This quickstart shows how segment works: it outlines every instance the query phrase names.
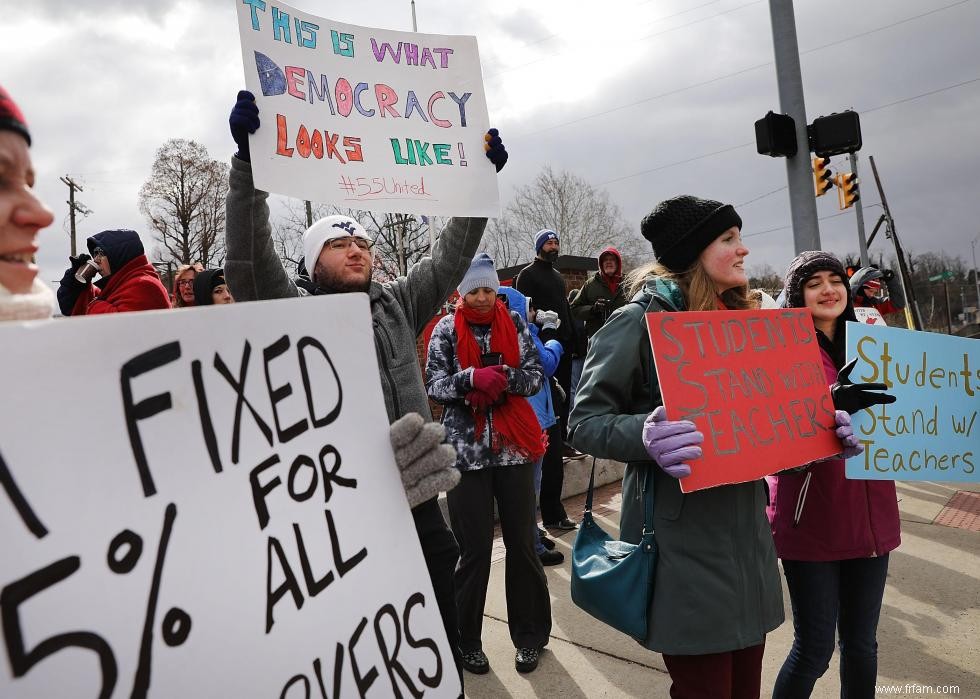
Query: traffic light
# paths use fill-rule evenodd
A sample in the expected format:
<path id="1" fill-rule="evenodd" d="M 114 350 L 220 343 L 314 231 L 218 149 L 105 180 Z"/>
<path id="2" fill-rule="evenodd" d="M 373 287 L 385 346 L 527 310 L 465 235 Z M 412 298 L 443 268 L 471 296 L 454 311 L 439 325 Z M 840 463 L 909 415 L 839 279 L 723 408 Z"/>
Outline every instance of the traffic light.
<path id="1" fill-rule="evenodd" d="M 852 173 L 840 173 L 837 178 L 839 205 L 840 210 L 844 210 L 854 205 L 860 198 L 858 188 L 858 178 L 856 174 Z"/>
<path id="2" fill-rule="evenodd" d="M 829 157 L 813 158 L 813 171 L 815 190 L 815 195 L 818 197 L 822 196 L 834 185 L 833 181 L 834 177 L 829 168 L 831 162 Z"/>
<path id="3" fill-rule="evenodd" d="M 850 110 L 839 113 L 818 117 L 807 128 L 810 149 L 816 156 L 827 157 L 839 154 L 856 152 L 862 148 L 862 140 L 859 114 Z"/>

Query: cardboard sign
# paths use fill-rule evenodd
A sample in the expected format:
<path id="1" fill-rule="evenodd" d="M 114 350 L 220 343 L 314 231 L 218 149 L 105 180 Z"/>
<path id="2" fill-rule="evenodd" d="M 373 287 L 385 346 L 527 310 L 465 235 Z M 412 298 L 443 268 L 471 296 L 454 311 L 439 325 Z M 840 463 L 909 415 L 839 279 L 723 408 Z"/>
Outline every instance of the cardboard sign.
<path id="1" fill-rule="evenodd" d="M 683 492 L 751 480 L 841 452 L 841 445 L 835 434 L 835 414 L 810 314 L 806 309 L 784 309 L 780 310 L 648 313 L 647 320 L 661 393 L 669 420 L 692 420 L 704 435 L 703 457 L 691 462 L 692 475 L 679 480 Z"/>
<path id="2" fill-rule="evenodd" d="M 350 25 L 310 15 L 285 4 L 260 0 L 236 0 L 246 84 L 256 98 L 262 126 L 249 139 L 255 187 L 260 189 L 347 208 L 444 216 L 500 216 L 496 171 L 484 154 L 484 136 L 490 126 L 476 38 L 391 31 Z"/>
<path id="3" fill-rule="evenodd" d="M 866 448 L 864 453 L 846 461 L 847 478 L 863 479 L 980 482 L 980 418 L 980 344 L 977 340 L 940 334 L 856 323 L 847 323 L 847 355 L 859 359 L 850 376 L 853 382 L 881 382 L 888 386 L 887 391 L 897 398 L 896 402 L 861 411 L 853 416 L 854 431 Z"/>
<path id="4" fill-rule="evenodd" d="M 855 314 L 858 322 L 866 324 L 873 324 L 875 325 L 888 326 L 881 314 L 876 308 L 870 307 L 854 307 Z"/>
<path id="5" fill-rule="evenodd" d="M 460 686 L 389 441 L 367 296 L 351 294 L 183 310 L 120 314 L 0 326 L 0 344 L 7 349 L 0 370 L 5 399 L 0 404 L 0 602 L 3 618 L 0 658 L 0 697 L 246 697 L 459 696 Z"/>

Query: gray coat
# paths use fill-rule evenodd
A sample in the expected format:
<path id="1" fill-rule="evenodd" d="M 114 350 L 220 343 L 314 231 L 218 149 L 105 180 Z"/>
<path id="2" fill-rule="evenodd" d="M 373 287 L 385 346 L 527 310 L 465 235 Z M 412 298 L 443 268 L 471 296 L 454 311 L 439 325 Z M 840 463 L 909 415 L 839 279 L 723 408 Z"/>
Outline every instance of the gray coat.
<path id="1" fill-rule="evenodd" d="M 423 258 L 411 267 L 406 276 L 384 283 L 372 282 L 368 292 L 372 314 L 375 346 L 386 408 L 390 423 L 410 412 L 420 413 L 426 420 L 431 420 L 431 412 L 424 387 L 416 349 L 416 338 L 462 279 L 480 243 L 486 223 L 486 218 L 453 218 L 442 232 L 429 257 Z M 305 295 L 288 276 L 274 247 L 269 220 L 268 193 L 254 189 L 250 163 L 232 157 L 229 190 L 226 207 L 226 246 L 225 277 L 236 301 L 245 301 L 284 298 Z"/>
<path id="2" fill-rule="evenodd" d="M 615 312 L 591 340 L 569 425 L 573 446 L 594 456 L 628 462 L 622 492 L 621 538 L 638 544 L 643 524 L 642 476 L 652 467 L 654 479 L 654 528 L 659 551 L 654 592 L 649 612 L 649 633 L 642 645 L 659 652 L 678 655 L 696 655 L 731 651 L 757 645 L 784 620 L 781 587 L 773 542 L 765 512 L 766 498 L 762 481 L 716 487 L 687 494 L 682 493 L 677 480 L 665 474 L 648 456 L 641 439 L 644 418 L 661 402 L 643 311 L 672 311 L 685 309 L 677 286 L 652 278 L 632 302 Z"/>

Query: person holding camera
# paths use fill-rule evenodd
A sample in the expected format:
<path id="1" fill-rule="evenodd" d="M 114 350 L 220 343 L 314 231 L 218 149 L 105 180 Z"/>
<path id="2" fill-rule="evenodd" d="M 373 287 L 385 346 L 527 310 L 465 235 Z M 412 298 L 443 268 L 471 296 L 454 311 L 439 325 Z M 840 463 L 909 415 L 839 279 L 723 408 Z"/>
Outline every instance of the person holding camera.
<path id="1" fill-rule="evenodd" d="M 605 324 L 612 312 L 624 305 L 627 301 L 622 286 L 622 262 L 620 253 L 615 247 L 609 246 L 600 252 L 598 259 L 598 270 L 586 282 L 570 305 L 573 317 L 585 322 L 585 332 L 589 339 Z"/>
<path id="2" fill-rule="evenodd" d="M 898 312 L 905 308 L 906 302 L 901 280 L 892 270 L 887 269 L 883 270 L 873 266 L 859 268 L 848 281 L 854 307 L 869 307 L 874 308 L 883 315 Z"/>
<path id="3" fill-rule="evenodd" d="M 519 672 L 531 672 L 537 667 L 540 652 L 548 640 L 551 628 L 550 600 L 545 575 L 534 545 L 534 462 L 544 454 L 542 435 L 535 413 L 526 399 L 540 390 L 544 380 L 540 359 L 525 321 L 496 298 L 499 281 L 492 258 L 483 252 L 474 259 L 458 288 L 460 296 L 453 314 L 445 315 L 432 330 L 424 376 L 429 397 L 444 406 L 443 421 L 449 442 L 457 451 L 456 465 L 462 474 L 459 485 L 447 494 L 451 526 L 460 546 L 460 562 L 455 574 L 462 663 L 466 670 L 480 675 L 489 671 L 489 662 L 482 648 L 481 632 L 493 543 L 493 509 L 495 500 L 506 551 L 506 595 L 509 630 L 516 650 L 515 665 Z"/>
<path id="4" fill-rule="evenodd" d="M 171 308 L 170 298 L 156 271 L 146 257 L 142 243 L 136 230 L 121 229 L 103 231 L 90 237 L 86 241 L 89 253 L 69 258 L 71 264 L 62 278 L 57 294 L 59 305 L 64 316 L 77 316 Z M 97 274 L 102 276 L 95 284 L 90 280 Z"/>

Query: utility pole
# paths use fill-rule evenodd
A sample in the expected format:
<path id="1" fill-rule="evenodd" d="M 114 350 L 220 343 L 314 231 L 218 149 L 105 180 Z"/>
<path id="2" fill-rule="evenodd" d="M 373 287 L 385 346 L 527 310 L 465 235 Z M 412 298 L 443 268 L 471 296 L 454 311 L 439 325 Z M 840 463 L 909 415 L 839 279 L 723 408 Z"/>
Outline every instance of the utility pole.
<path id="1" fill-rule="evenodd" d="M 914 289 L 913 281 L 906 262 L 905 255 L 901 247 L 880 179 L 873 156 L 869 156 L 869 160 L 883 207 L 886 226 L 886 235 L 892 239 L 898 262 L 902 283 L 905 290 L 907 302 L 905 312 L 908 329 L 922 330 L 922 323 Z"/>
<path id="2" fill-rule="evenodd" d="M 807 124 L 794 11 L 792 0 L 769 0 L 777 81 L 781 112 L 794 118 L 798 147 L 796 156 L 786 158 L 787 172 L 795 252 L 821 249 L 819 231 L 813 185 Z"/>
<path id="3" fill-rule="evenodd" d="M 307 224 L 307 228 L 311 228 L 313 224 L 312 215 L 312 210 L 311 203 L 308 199 L 305 202 L 305 208 Z"/>
<path id="4" fill-rule="evenodd" d="M 73 258 L 77 255 L 76 232 L 76 212 L 86 216 L 92 211 L 83 204 L 75 201 L 75 191 L 84 191 L 82 187 L 73 180 L 70 176 L 67 175 L 58 179 L 69 187 L 69 200 L 66 202 L 69 206 L 70 224 L 70 253 Z"/>
<path id="5" fill-rule="evenodd" d="M 862 202 L 859 196 L 857 200 L 854 204 L 857 224 L 860 260 L 861 267 L 867 267 L 870 263 L 868 251 L 868 245 L 866 241 Z M 851 152 L 849 156 L 851 172 L 858 179 L 858 162 L 856 152 Z"/>

